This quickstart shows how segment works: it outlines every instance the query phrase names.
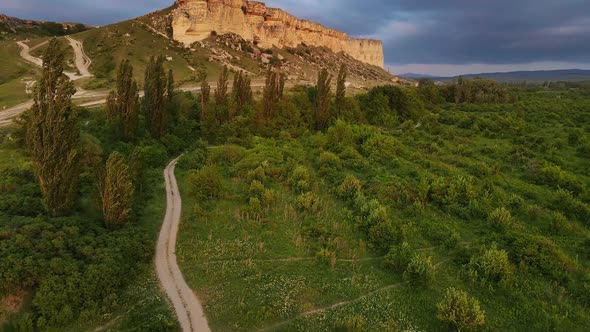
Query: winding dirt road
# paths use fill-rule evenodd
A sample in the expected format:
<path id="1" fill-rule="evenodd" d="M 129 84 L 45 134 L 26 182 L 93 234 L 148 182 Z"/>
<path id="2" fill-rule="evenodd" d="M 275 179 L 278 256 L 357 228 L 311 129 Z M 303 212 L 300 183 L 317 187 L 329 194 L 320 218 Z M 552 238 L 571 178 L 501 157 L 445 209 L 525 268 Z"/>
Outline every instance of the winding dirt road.
<path id="1" fill-rule="evenodd" d="M 164 171 L 167 196 L 167 208 L 157 245 L 155 258 L 156 268 L 159 280 L 168 297 L 172 303 L 183 331 L 186 332 L 210 332 L 207 320 L 203 311 L 202 306 L 194 293 L 187 285 L 177 264 L 175 251 L 177 234 L 179 226 L 181 213 L 181 199 L 174 173 L 175 168 L 178 158 L 171 162 Z"/>
<path id="2" fill-rule="evenodd" d="M 89 72 L 89 68 L 92 63 L 92 61 L 86 54 L 84 50 L 82 42 L 74 39 L 69 36 L 64 37 L 69 41 L 71 46 L 74 50 L 75 56 L 75 64 L 80 74 L 75 76 L 77 77 L 74 80 L 91 77 L 94 76 Z"/>

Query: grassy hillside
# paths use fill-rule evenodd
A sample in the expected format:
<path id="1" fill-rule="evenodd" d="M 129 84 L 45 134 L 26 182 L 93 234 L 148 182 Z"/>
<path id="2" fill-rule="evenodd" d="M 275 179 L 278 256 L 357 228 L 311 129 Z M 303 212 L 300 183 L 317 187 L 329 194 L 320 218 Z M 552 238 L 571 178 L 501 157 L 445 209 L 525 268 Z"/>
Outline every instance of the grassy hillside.
<path id="1" fill-rule="evenodd" d="M 39 74 L 39 70 L 32 65 L 23 60 L 18 56 L 20 49 L 18 45 L 12 41 L 0 41 L 0 60 L 3 64 L 0 68 L 0 110 L 5 107 L 9 107 L 25 101 L 29 99 L 26 93 L 26 82 L 35 80 Z"/>
<path id="2" fill-rule="evenodd" d="M 589 95 L 576 91 L 536 91 L 527 92 L 511 91 L 519 97 L 518 104 L 427 104 L 427 113 L 389 128 L 338 122 L 324 133 L 293 135 L 289 128 L 269 138 L 228 136 L 232 144 L 198 149 L 183 158 L 178 175 L 183 197 L 183 213 L 177 255 L 187 281 L 203 301 L 212 328 L 217 331 L 284 330 L 345 331 L 416 330 L 446 330 L 449 326 L 437 318 L 437 306 L 450 286 L 463 290 L 478 300 L 485 315 L 484 331 L 527 330 L 585 331 L 590 324 L 590 233 L 587 228 L 590 215 L 590 150 Z M 366 115 L 374 112 L 369 105 L 362 110 Z"/>

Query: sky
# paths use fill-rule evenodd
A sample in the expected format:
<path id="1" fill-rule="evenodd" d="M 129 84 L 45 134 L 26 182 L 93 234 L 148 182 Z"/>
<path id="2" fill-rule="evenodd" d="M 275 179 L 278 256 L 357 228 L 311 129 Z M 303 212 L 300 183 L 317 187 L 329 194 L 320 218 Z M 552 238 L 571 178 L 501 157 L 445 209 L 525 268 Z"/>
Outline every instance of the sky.
<path id="1" fill-rule="evenodd" d="M 281 8 L 299 17 L 312 20 L 345 32 L 352 36 L 383 39 L 386 66 L 394 73 L 416 73 L 449 76 L 470 73 L 523 70 L 580 69 L 590 69 L 590 0 L 266 0 L 268 6 Z M 105 25 L 141 15 L 171 5 L 174 0 L 108 0 L 92 1 L 70 0 L 0 0 L 0 12 L 21 18 L 60 21 L 75 21 L 95 25 Z"/>

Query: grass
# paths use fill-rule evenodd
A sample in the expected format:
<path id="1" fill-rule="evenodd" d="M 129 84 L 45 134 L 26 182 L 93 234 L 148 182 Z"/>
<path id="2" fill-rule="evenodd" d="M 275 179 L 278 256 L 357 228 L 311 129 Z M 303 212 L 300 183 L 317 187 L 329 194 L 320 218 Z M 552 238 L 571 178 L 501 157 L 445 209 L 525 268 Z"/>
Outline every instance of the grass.
<path id="1" fill-rule="evenodd" d="M 0 41 L 0 60 L 3 64 L 0 68 L 0 110 L 19 104 L 29 99 L 25 90 L 25 82 L 36 79 L 40 73 L 34 66 L 21 59 L 19 55 L 20 49 L 14 41 Z"/>

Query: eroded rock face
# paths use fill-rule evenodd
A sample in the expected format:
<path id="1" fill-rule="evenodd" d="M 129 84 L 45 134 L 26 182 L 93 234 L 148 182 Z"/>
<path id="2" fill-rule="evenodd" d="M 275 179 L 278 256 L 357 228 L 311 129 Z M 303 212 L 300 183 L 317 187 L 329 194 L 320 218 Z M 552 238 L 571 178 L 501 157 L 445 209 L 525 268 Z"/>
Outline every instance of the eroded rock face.
<path id="1" fill-rule="evenodd" d="M 273 46 L 282 47 L 295 47 L 302 43 L 315 46 L 326 47 L 335 52 L 344 52 L 356 59 L 383 68 L 384 64 L 382 42 L 378 40 L 352 38 L 342 32 L 327 28 L 314 22 L 299 19 L 281 9 L 269 8 L 262 2 L 242 0 L 177 0 L 178 8 L 173 11 L 172 17 L 173 38 L 188 45 L 206 38 L 214 31 L 220 34 L 233 33 L 240 35 L 246 40 L 255 41 L 262 47 L 269 48 Z"/>

